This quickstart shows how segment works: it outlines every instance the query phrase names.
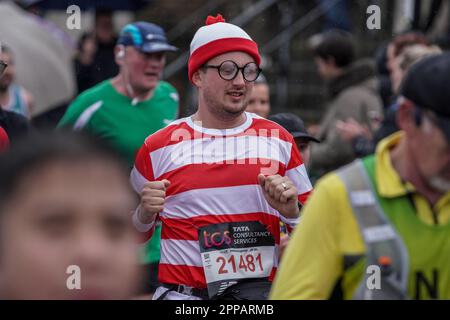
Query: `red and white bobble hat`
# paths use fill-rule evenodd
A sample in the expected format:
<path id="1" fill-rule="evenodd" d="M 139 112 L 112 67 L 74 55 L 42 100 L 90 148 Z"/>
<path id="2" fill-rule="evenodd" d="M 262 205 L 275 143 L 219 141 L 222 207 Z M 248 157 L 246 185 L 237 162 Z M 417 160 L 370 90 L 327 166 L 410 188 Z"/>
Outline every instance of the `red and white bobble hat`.
<path id="1" fill-rule="evenodd" d="M 239 51 L 245 52 L 253 57 L 259 67 L 261 60 L 258 50 L 258 46 L 244 30 L 237 26 L 226 22 L 220 14 L 215 17 L 208 16 L 206 20 L 206 25 L 197 30 L 190 45 L 190 55 L 188 65 L 188 74 L 191 81 L 194 73 L 204 64 L 211 59 L 226 52 Z"/>

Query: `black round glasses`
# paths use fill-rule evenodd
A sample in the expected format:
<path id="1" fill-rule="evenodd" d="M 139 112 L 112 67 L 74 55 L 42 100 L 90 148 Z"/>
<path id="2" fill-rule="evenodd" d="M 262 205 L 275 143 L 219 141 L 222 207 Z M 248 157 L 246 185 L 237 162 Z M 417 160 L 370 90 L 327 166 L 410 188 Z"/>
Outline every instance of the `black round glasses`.
<path id="1" fill-rule="evenodd" d="M 255 81 L 258 77 L 261 71 L 257 64 L 253 62 L 248 63 L 240 68 L 234 61 L 228 60 L 223 62 L 219 65 L 204 65 L 204 68 L 213 68 L 218 70 L 219 76 L 223 79 L 227 81 L 235 79 L 239 71 L 241 71 L 244 79 L 249 82 Z"/>
<path id="2" fill-rule="evenodd" d="M 2 74 L 6 68 L 7 66 L 7 64 L 3 61 L 0 60 L 0 75 L 2 75 Z"/>

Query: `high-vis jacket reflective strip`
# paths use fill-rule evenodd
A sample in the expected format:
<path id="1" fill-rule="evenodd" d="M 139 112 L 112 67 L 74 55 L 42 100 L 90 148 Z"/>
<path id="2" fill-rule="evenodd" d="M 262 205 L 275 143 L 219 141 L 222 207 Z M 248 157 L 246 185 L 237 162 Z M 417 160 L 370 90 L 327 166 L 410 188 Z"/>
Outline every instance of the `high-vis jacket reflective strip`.
<path id="1" fill-rule="evenodd" d="M 353 299 L 363 300 L 370 300 L 381 299 L 385 300 L 392 299 L 407 299 L 408 269 L 408 255 L 407 250 L 403 242 L 387 218 L 376 197 L 374 188 L 362 161 L 358 159 L 336 172 L 343 182 L 348 194 L 349 200 L 360 229 L 366 248 L 366 269 L 372 265 L 379 265 L 380 258 L 385 257 L 389 257 L 391 261 L 389 274 L 381 271 L 380 288 L 372 287 L 368 284 L 369 277 L 373 274 L 369 272 L 364 272 L 364 277 L 362 281 L 354 294 Z"/>

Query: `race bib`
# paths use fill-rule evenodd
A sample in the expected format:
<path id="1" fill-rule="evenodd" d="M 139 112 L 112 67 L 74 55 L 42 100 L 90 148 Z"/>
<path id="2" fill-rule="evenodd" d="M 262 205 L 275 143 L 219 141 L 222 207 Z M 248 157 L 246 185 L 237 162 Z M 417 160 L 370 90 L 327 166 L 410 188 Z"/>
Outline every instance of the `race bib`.
<path id="1" fill-rule="evenodd" d="M 199 229 L 199 240 L 201 256 L 210 298 L 222 294 L 225 289 L 243 279 L 256 278 L 265 278 L 269 277 L 273 267 L 275 251 L 275 241 L 272 235 L 263 224 L 257 221 L 251 221 L 249 222 L 234 222 L 209 225 Z"/>

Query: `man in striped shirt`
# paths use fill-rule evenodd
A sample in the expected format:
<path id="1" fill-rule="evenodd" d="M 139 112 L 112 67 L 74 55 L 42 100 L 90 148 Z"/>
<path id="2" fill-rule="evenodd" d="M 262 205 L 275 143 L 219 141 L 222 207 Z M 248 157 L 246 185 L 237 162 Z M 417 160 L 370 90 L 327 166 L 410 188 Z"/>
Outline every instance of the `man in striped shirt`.
<path id="1" fill-rule="evenodd" d="M 161 258 L 159 270 L 159 281 L 164 284 L 156 291 L 154 298 L 165 299 L 207 299 L 228 297 L 232 289 L 245 283 L 254 288 L 263 288 L 265 283 L 269 286 L 275 274 L 278 262 L 278 249 L 280 238 L 279 221 L 284 221 L 290 230 L 297 224 L 301 205 L 305 202 L 312 188 L 294 140 L 288 132 L 277 124 L 245 111 L 255 81 L 259 74 L 260 58 L 257 45 L 241 28 L 225 22 L 220 16 L 207 18 L 206 25 L 198 30 L 191 43 L 191 52 L 189 60 L 189 78 L 198 90 L 198 110 L 193 116 L 178 120 L 147 138 L 137 155 L 131 179 L 135 191 L 141 194 L 141 202 L 133 217 L 136 228 L 150 238 L 157 218 L 162 224 Z M 264 299 L 263 295 L 249 295 L 256 299 Z M 267 293 L 267 289 L 255 290 L 261 293 Z"/>

